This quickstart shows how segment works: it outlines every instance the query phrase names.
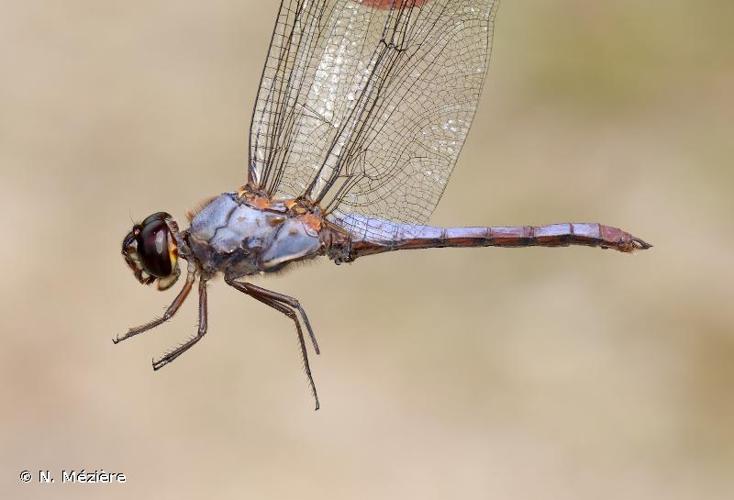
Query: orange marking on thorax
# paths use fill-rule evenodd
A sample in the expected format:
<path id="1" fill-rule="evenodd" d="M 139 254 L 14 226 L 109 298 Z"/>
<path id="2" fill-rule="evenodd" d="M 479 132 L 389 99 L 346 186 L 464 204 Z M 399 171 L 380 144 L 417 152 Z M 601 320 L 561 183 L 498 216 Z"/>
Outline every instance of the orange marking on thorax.
<path id="1" fill-rule="evenodd" d="M 256 208 L 263 210 L 270 208 L 271 202 L 269 198 L 257 196 L 253 196 L 248 199 L 249 204 Z"/>
<path id="2" fill-rule="evenodd" d="M 323 221 L 321 217 L 311 213 L 307 213 L 299 217 L 308 227 L 316 232 L 320 232 L 322 227 Z"/>

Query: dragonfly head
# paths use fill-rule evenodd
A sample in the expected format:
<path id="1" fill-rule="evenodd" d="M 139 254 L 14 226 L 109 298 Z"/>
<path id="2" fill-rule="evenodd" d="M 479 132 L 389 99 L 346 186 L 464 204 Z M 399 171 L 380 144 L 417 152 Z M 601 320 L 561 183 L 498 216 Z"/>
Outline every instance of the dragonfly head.
<path id="1" fill-rule="evenodd" d="M 176 240 L 174 235 L 178 230 L 178 226 L 169 214 L 161 211 L 146 218 L 142 223 L 134 225 L 132 229 L 125 237 L 122 244 L 122 254 L 127 264 L 131 269 L 139 283 L 148 285 L 157 281 L 157 290 L 165 290 L 172 286 L 178 279 L 180 272 L 178 264 L 178 252 Z"/>

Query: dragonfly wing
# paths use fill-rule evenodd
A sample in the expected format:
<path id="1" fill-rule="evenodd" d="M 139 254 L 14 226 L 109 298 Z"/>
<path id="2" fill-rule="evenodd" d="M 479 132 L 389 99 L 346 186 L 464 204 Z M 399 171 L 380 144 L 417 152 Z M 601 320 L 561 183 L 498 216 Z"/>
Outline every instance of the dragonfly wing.
<path id="1" fill-rule="evenodd" d="M 332 219 L 354 233 L 373 231 L 367 222 L 371 216 L 407 223 L 426 223 L 439 201 L 472 123 L 489 61 L 497 0 L 286 0 L 282 1 L 253 116 L 250 140 L 250 184 L 272 195 L 286 197 L 304 196 L 321 204 Z"/>

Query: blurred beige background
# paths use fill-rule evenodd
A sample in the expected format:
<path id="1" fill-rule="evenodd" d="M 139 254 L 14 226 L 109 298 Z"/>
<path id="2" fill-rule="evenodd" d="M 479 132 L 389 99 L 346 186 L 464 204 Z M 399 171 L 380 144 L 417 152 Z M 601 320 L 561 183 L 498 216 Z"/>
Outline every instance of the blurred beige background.
<path id="1" fill-rule="evenodd" d="M 173 322 L 132 342 L 113 347 L 110 337 L 161 312 L 173 296 L 138 286 L 119 255 L 119 244 L 131 221 L 163 208 L 179 218 L 204 198 L 244 182 L 247 126 L 277 4 L 273 1 L 233 0 L 69 1 L 3 1 L 0 7 L 0 202 L 2 279 L 0 373 L 0 494 L 1 498 L 347 499 L 734 499 L 734 413 L 733 202 L 734 5 L 731 1 L 505 0 L 498 16 L 493 64 L 474 129 L 433 222 L 446 225 L 520 224 L 591 220 L 621 226 L 657 245 L 651 251 L 630 256 L 590 249 L 444 250 L 378 256 L 339 268 L 326 261 L 259 283 L 302 299 L 318 332 L 324 355 L 312 361 L 324 408 L 314 414 L 290 322 L 220 283 L 210 287 L 210 334 L 169 368 L 153 373 L 149 360 L 194 333 L 196 308 L 190 302 Z M 87 486 L 20 484 L 20 470 L 83 468 L 126 472 L 128 484 Z"/>

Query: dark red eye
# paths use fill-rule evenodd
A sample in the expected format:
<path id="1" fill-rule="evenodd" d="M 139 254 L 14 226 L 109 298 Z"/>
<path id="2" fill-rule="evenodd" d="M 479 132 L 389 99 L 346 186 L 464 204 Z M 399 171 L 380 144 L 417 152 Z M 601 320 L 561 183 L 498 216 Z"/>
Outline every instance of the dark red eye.
<path id="1" fill-rule="evenodd" d="M 122 254 L 128 266 L 132 270 L 135 277 L 141 284 L 149 285 L 157 281 L 157 290 L 165 290 L 171 287 L 178 279 L 180 270 L 177 262 L 178 258 L 176 237 L 177 231 L 177 225 L 170 215 L 164 212 L 160 212 L 147 217 L 141 224 L 136 224 L 123 240 L 122 249 Z"/>
<path id="2" fill-rule="evenodd" d="M 163 213 L 157 213 L 146 218 L 140 226 L 140 232 L 136 235 L 137 247 L 137 251 L 144 269 L 151 275 L 161 278 L 166 277 L 171 275 L 173 271 L 173 264 L 169 250 L 169 240 L 171 237 L 169 229 L 165 221 L 170 215 Z"/>

